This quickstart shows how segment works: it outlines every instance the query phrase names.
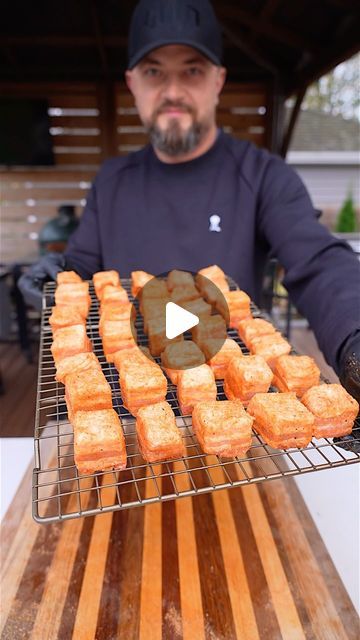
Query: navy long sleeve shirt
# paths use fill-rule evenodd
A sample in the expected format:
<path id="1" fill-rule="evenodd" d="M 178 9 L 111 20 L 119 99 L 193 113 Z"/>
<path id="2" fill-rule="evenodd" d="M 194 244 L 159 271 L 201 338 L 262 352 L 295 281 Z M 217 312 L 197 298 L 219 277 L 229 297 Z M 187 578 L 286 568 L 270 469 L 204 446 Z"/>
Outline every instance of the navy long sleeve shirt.
<path id="1" fill-rule="evenodd" d="M 348 245 L 336 239 L 317 220 L 310 198 L 300 178 L 282 159 L 245 141 L 235 139 L 221 131 L 212 147 L 203 155 L 189 162 L 170 164 L 159 161 L 150 145 L 128 156 L 111 159 L 104 163 L 94 181 L 78 228 L 70 239 L 66 253 L 68 263 L 84 278 L 89 278 L 98 270 L 116 269 L 122 277 L 129 277 L 132 271 L 141 269 L 156 275 L 175 268 L 196 271 L 205 266 L 216 263 L 228 274 L 258 303 L 265 263 L 269 256 L 276 257 L 285 269 L 284 283 L 294 304 L 308 320 L 329 363 L 336 368 L 339 349 L 346 339 L 360 327 L 360 264 Z"/>

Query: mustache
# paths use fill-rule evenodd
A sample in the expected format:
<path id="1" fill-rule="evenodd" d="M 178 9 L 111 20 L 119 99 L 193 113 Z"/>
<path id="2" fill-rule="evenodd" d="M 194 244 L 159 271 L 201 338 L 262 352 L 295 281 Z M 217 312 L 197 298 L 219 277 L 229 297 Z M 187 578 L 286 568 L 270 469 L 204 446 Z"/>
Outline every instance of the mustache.
<path id="1" fill-rule="evenodd" d="M 188 105 L 182 102 L 176 102 L 168 100 L 164 102 L 155 110 L 154 115 L 155 117 L 161 113 L 165 110 L 170 108 L 179 109 L 189 113 L 194 114 L 194 109 Z"/>

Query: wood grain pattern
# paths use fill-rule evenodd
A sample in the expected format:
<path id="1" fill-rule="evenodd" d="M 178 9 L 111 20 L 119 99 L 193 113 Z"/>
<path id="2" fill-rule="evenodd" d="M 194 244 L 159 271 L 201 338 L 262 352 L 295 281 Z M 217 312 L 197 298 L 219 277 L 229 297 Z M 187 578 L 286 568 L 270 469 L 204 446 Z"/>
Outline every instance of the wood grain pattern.
<path id="1" fill-rule="evenodd" d="M 274 606 L 276 614 L 283 637 L 290 637 L 296 640 L 304 640 L 305 636 L 300 624 L 299 618 L 283 568 L 280 561 L 275 542 L 272 536 L 271 530 L 256 486 L 253 485 L 246 488 L 243 493 L 246 507 L 248 512 L 256 543 L 258 548 L 266 579 L 273 597 Z"/>
<path id="2" fill-rule="evenodd" d="M 162 538 L 161 534 L 162 528 L 162 504 L 153 504 L 145 506 L 144 523 L 143 554 L 141 589 L 140 614 L 140 623 L 139 636 L 140 640 L 158 640 L 162 635 Z M 152 468 L 155 474 L 159 472 L 159 465 L 153 465 Z M 146 496 L 149 497 L 149 486 L 147 483 L 146 490 Z"/>
<path id="3" fill-rule="evenodd" d="M 180 602 L 180 587 L 177 534 L 176 506 L 174 501 L 169 501 L 162 504 L 162 638 L 169 640 L 179 640 L 183 637 L 181 609 Z M 173 490 L 171 481 L 169 477 L 162 478 L 162 492 L 170 494 Z M 172 466 L 171 462 L 170 465 L 162 465 L 165 467 Z M 163 472 L 167 472 L 166 467 Z"/>
<path id="4" fill-rule="evenodd" d="M 43 597 L 39 605 L 31 637 L 35 640 L 41 637 L 44 640 L 50 640 L 58 634 L 61 620 L 61 616 L 65 601 L 78 546 L 83 525 L 83 521 L 80 518 L 76 523 L 77 526 L 71 526 L 69 521 L 64 523 L 59 541 L 55 551 L 49 571 L 46 577 L 46 582 Z M 69 503 L 73 502 L 72 508 L 76 508 L 77 504 L 77 495 L 71 495 Z M 84 485 L 88 487 L 92 486 L 92 478 L 86 478 Z M 90 492 L 85 492 L 86 506 L 89 502 Z"/>
<path id="5" fill-rule="evenodd" d="M 29 502 L 29 515 L 25 514 L 23 520 L 20 524 L 15 548 L 11 547 L 8 556 L 8 565 L 10 574 L 4 582 L 7 586 L 9 580 L 9 591 L 13 585 L 11 573 L 15 568 L 16 574 L 16 591 L 11 603 L 11 607 L 2 633 L 2 637 L 11 639 L 15 638 L 22 640 L 30 637 L 38 609 L 43 597 L 46 577 L 60 538 L 62 528 L 60 524 L 47 528 L 39 527 L 31 520 L 30 501 Z M 1 589 L 1 593 L 8 592 L 8 587 Z"/>
<path id="6" fill-rule="evenodd" d="M 352 628 L 345 630 L 336 610 L 336 606 L 331 597 L 324 579 L 321 566 L 317 562 L 312 549 L 303 530 L 301 521 L 298 517 L 288 493 L 279 482 L 276 493 L 272 496 L 271 505 L 279 532 L 282 538 L 289 560 L 295 571 L 296 586 L 305 602 L 315 637 L 324 640 L 338 640 L 349 637 Z M 287 514 L 286 521 L 282 514 L 285 510 Z M 308 598 L 311 593 L 311 600 Z M 296 544 L 293 543 L 296 538 Z"/>
<path id="7" fill-rule="evenodd" d="M 237 541 L 236 525 L 232 514 L 228 491 L 214 493 L 213 500 L 219 531 L 220 542 L 224 563 L 237 637 L 246 640 L 258 640 L 259 636 L 248 583 L 244 567 L 244 562 L 241 549 Z M 212 471 L 212 477 L 217 481 L 224 481 L 223 473 L 219 467 Z"/>
<path id="8" fill-rule="evenodd" d="M 96 633 L 96 640 L 105 640 L 109 638 L 127 638 L 138 637 L 139 629 L 139 617 L 136 613 L 140 607 L 140 602 L 142 567 L 143 534 L 144 528 L 144 509 L 132 509 L 114 513 L 108 548 L 107 560 L 99 610 Z M 128 484 L 124 495 L 125 499 L 135 499 L 135 488 L 132 484 Z M 130 480 L 131 473 L 128 468 L 124 473 L 124 480 Z"/>
<path id="9" fill-rule="evenodd" d="M 249 515 L 246 509 L 244 497 L 245 487 L 243 491 L 233 490 L 229 494 L 232 512 L 236 527 L 238 539 L 238 543 L 243 553 L 245 574 L 249 585 L 250 593 L 260 637 L 262 639 L 272 638 L 277 639 L 282 637 L 281 634 L 279 624 L 274 608 L 273 595 L 267 582 L 259 551 L 251 526 Z"/>
<path id="10" fill-rule="evenodd" d="M 201 640 L 205 640 L 205 634 L 198 560 L 197 555 L 195 531 L 193 507 L 193 500 L 190 498 L 185 498 L 180 500 L 176 501 L 176 517 L 180 584 L 180 593 L 182 620 L 183 636 L 183 640 L 191 640 L 194 638 Z M 186 490 L 190 488 L 190 482 L 186 473 L 177 477 L 177 482 L 178 490 Z M 178 462 L 173 464 L 178 471 L 183 469 L 183 464 Z"/>
<path id="11" fill-rule="evenodd" d="M 69 581 L 66 599 L 61 614 L 61 619 L 58 632 L 66 638 L 71 638 L 75 622 L 84 574 L 86 568 L 88 555 L 95 521 L 94 518 L 86 518 L 83 522 L 82 530 L 70 580 Z M 93 501 L 96 495 L 92 494 Z"/>
<path id="12" fill-rule="evenodd" d="M 105 513 L 102 518 L 96 519 L 93 529 L 86 567 L 83 579 L 82 585 L 74 628 L 73 637 L 79 640 L 87 640 L 87 638 L 95 636 L 101 593 L 104 577 L 109 537 L 111 529 L 113 513 Z M 104 498 L 114 499 L 115 488 L 112 487 L 104 489 Z M 102 480 L 106 481 L 106 475 L 104 475 Z"/>
<path id="13" fill-rule="evenodd" d="M 3 524 L 5 547 L 2 576 L 2 638 L 8 640 L 29 639 L 144 640 L 182 639 L 187 640 L 286 640 L 297 638 L 328 640 L 354 639 L 358 637 L 358 618 L 294 482 L 290 478 L 180 500 L 49 525 L 39 525 L 32 521 L 29 508 L 30 488 L 27 475 Z M 87 493 L 90 506 L 96 506 L 100 491 L 103 506 L 112 499 L 113 488 L 104 486 Z M 177 475 L 178 489 L 187 488 L 188 475 Z M 145 495 L 153 495 L 153 480 L 148 479 Z M 214 481 L 220 481 L 221 470 L 213 468 L 211 472 Z M 171 493 L 174 489 L 163 480 L 162 492 Z M 161 473 L 161 465 L 153 465 L 152 470 L 158 477 Z M 134 492 L 134 485 L 129 483 L 128 492 Z"/>
<path id="14" fill-rule="evenodd" d="M 1 585 L 6 585 L 6 588 L 1 588 L 0 609 L 0 633 L 3 633 L 8 617 L 16 599 L 16 595 L 26 569 L 28 561 L 39 532 L 39 528 L 32 518 L 31 511 L 31 496 L 30 492 L 32 477 L 31 464 L 25 473 L 14 499 L 7 512 L 1 527 Z M 53 450 L 48 448 L 44 453 L 48 460 L 52 460 Z M 51 495 L 52 488 L 45 490 L 45 495 Z"/>

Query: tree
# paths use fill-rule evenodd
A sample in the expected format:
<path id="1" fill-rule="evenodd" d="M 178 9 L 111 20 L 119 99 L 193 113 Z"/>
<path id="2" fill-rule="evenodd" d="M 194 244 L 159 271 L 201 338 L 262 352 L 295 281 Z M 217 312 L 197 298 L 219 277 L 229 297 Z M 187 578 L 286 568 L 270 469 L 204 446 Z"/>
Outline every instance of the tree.
<path id="1" fill-rule="evenodd" d="M 357 55 L 342 63 L 336 67 L 329 73 L 323 76 L 311 85 L 308 89 L 302 105 L 303 109 L 322 111 L 334 115 L 341 115 L 345 118 L 358 118 L 360 121 L 360 54 Z"/>
<path id="2" fill-rule="evenodd" d="M 357 228 L 356 211 L 353 202 L 352 196 L 353 195 L 349 194 L 346 199 L 338 215 L 335 231 L 337 232 L 348 233 L 356 232 Z"/>

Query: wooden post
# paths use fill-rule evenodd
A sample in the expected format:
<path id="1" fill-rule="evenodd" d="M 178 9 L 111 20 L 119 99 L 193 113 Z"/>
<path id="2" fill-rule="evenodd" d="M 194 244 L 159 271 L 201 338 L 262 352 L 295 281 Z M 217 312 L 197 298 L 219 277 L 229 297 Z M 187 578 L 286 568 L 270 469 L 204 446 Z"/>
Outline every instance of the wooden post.
<path id="1" fill-rule="evenodd" d="M 285 159 L 291 140 L 292 136 L 301 106 L 304 97 L 308 86 L 303 86 L 297 94 L 295 103 L 293 107 L 289 123 L 281 145 L 281 154 Z"/>
<path id="2" fill-rule="evenodd" d="M 267 124 L 267 148 L 274 153 L 281 153 L 281 143 L 283 138 L 284 122 L 284 114 L 285 98 L 283 84 L 277 76 L 273 82 L 271 87 L 269 87 L 269 96 L 267 102 L 268 113 Z"/>
<path id="3" fill-rule="evenodd" d="M 101 156 L 102 160 L 118 154 L 118 151 L 116 143 L 117 138 L 116 125 L 116 92 L 115 83 L 110 81 L 106 81 L 99 84 L 97 88 L 98 96 L 98 102 L 100 113 L 101 141 Z"/>

